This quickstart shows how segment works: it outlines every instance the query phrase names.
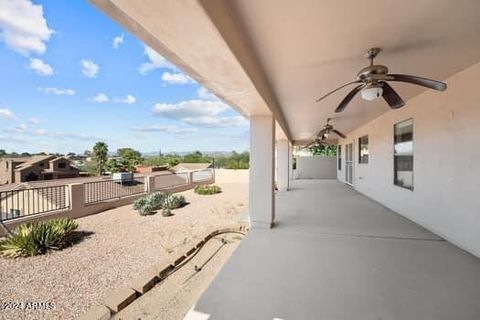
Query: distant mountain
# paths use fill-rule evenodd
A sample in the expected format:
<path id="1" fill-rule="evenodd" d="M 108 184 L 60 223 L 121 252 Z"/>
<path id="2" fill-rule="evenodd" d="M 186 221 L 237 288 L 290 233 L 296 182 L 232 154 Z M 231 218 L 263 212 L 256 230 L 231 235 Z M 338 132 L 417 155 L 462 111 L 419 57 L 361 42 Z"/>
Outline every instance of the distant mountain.
<path id="1" fill-rule="evenodd" d="M 214 157 L 221 157 L 225 156 L 227 157 L 231 155 L 233 153 L 230 151 L 199 151 L 204 155 Z M 163 155 L 168 154 L 175 154 L 180 156 L 184 156 L 192 153 L 196 151 L 172 151 L 170 152 L 164 152 Z M 142 152 L 142 156 L 145 157 L 151 157 L 158 156 L 158 151 L 156 152 Z"/>

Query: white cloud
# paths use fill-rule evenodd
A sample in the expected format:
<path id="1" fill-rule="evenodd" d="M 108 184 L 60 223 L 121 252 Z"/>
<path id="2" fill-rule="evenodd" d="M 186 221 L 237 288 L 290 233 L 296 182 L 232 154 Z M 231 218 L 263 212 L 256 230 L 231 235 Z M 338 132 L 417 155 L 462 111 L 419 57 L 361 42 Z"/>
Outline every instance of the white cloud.
<path id="1" fill-rule="evenodd" d="M 161 116 L 170 119 L 177 120 L 190 125 L 209 128 L 216 128 L 239 126 L 246 126 L 248 123 L 242 116 L 234 116 L 222 115 L 222 113 L 228 110 L 228 106 L 220 101 L 192 100 L 188 100 L 175 104 L 157 103 L 152 110 L 155 115 Z"/>
<path id="2" fill-rule="evenodd" d="M 109 101 L 109 97 L 106 94 L 102 93 L 96 93 L 98 94 L 93 97 L 93 101 L 97 102 L 98 103 L 104 103 Z"/>
<path id="3" fill-rule="evenodd" d="M 76 92 L 72 89 L 64 89 L 52 87 L 48 87 L 44 88 L 40 87 L 39 89 L 38 87 L 38 91 L 42 92 L 46 94 L 63 95 L 74 95 L 75 93 Z"/>
<path id="4" fill-rule="evenodd" d="M 198 131 L 198 129 L 194 128 L 186 128 L 170 125 L 150 125 L 152 126 L 138 127 L 133 127 L 132 130 L 142 132 L 163 132 L 171 134 L 184 134 L 193 133 Z"/>
<path id="5" fill-rule="evenodd" d="M 113 41 L 112 42 L 112 46 L 114 49 L 118 49 L 120 45 L 124 42 L 124 34 L 122 33 L 121 35 L 114 37 Z"/>
<path id="6" fill-rule="evenodd" d="M 227 110 L 228 107 L 224 104 L 220 102 L 213 101 L 193 100 L 187 100 L 174 104 L 158 103 L 154 106 L 153 111 L 155 114 L 163 116 L 170 119 L 179 120 L 187 118 L 207 116 L 213 116 L 217 115 L 223 111 Z"/>
<path id="7" fill-rule="evenodd" d="M 90 141 L 103 140 L 100 138 L 92 135 L 88 135 L 83 133 L 68 133 L 59 131 L 51 132 L 48 131 L 44 129 L 38 129 L 33 131 L 33 135 L 47 137 L 58 139 L 67 139 L 85 141 Z"/>
<path id="8" fill-rule="evenodd" d="M 0 108 L 0 117 L 12 119 L 16 119 L 16 117 L 14 113 L 10 109 L 6 108 Z"/>
<path id="9" fill-rule="evenodd" d="M 89 60 L 81 59 L 82 72 L 86 77 L 91 78 L 96 78 L 98 74 L 99 70 L 99 66 L 95 63 L 93 61 Z"/>
<path id="10" fill-rule="evenodd" d="M 184 84 L 195 83 L 193 79 L 183 73 L 177 72 L 179 73 L 164 72 L 162 75 L 162 80 L 167 83 L 172 84 L 177 84 L 182 85 Z"/>
<path id="11" fill-rule="evenodd" d="M 14 131 L 22 133 L 26 132 L 28 129 L 27 125 L 25 124 L 21 124 L 17 126 L 14 129 Z"/>
<path id="12" fill-rule="evenodd" d="M 206 100 L 213 100 L 211 101 L 219 100 L 216 96 L 205 88 L 204 87 L 200 87 L 197 91 L 197 95 L 199 99 Z"/>
<path id="13" fill-rule="evenodd" d="M 24 142 L 27 140 L 22 136 L 13 136 L 9 134 L 10 135 L 0 135 L 0 141 L 4 142 L 5 143 L 13 143 L 11 142 L 17 143 Z"/>
<path id="14" fill-rule="evenodd" d="M 52 67 L 48 64 L 37 58 L 32 58 L 34 59 L 30 59 L 30 61 L 29 68 L 32 70 L 36 73 L 43 76 L 48 76 L 53 75 L 54 72 Z"/>
<path id="15" fill-rule="evenodd" d="M 29 122 L 34 125 L 42 124 L 41 123 L 42 121 L 40 119 L 33 117 L 29 119 Z"/>
<path id="16" fill-rule="evenodd" d="M 0 3 L 0 40 L 4 42 L 11 49 L 24 55 L 28 55 L 32 53 L 43 54 L 46 50 L 45 42 L 49 40 L 54 31 L 48 27 L 47 22 L 43 14 L 43 6 L 34 4 L 28 0 L 2 0 Z"/>
<path id="17" fill-rule="evenodd" d="M 164 57 L 159 54 L 151 48 L 145 45 L 145 49 L 144 53 L 148 58 L 149 62 L 142 63 L 138 69 L 141 74 L 147 74 L 147 73 L 156 69 L 163 68 L 171 69 L 172 70 L 176 70 L 176 67 L 165 59 Z"/>
<path id="18" fill-rule="evenodd" d="M 248 125 L 248 121 L 244 117 L 240 116 L 233 116 L 229 117 L 225 116 L 219 116 L 215 117 L 209 116 L 203 116 L 205 117 L 191 118 L 187 118 L 183 119 L 184 122 L 195 126 L 209 128 L 220 128 L 239 127 Z"/>
<path id="19" fill-rule="evenodd" d="M 125 98 L 121 99 L 116 99 L 115 101 L 119 103 L 132 104 L 134 104 L 136 102 L 136 98 L 132 95 L 128 94 Z"/>
<path id="20" fill-rule="evenodd" d="M 38 129 L 33 132 L 35 134 L 33 135 L 43 136 L 47 134 L 47 131 L 44 129 Z"/>

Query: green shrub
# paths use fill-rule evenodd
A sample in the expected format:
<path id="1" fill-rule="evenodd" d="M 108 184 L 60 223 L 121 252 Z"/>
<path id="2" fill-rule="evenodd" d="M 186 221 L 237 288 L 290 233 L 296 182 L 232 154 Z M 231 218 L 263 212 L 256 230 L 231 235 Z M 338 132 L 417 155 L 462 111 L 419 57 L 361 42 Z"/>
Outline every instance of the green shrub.
<path id="1" fill-rule="evenodd" d="M 173 215 L 170 208 L 163 208 L 162 211 L 162 216 L 167 217 Z"/>
<path id="2" fill-rule="evenodd" d="M 186 201 L 184 196 L 182 195 L 177 195 L 167 194 L 165 198 L 163 203 L 162 208 L 171 209 L 175 209 L 185 205 Z"/>
<path id="3" fill-rule="evenodd" d="M 161 209 L 163 207 L 163 203 L 165 199 L 167 196 L 167 194 L 161 192 L 157 192 L 148 196 L 146 200 L 155 210 Z"/>
<path id="4" fill-rule="evenodd" d="M 151 215 L 155 213 L 155 209 L 154 208 L 151 204 L 147 202 L 147 203 L 137 210 L 141 216 Z"/>
<path id="5" fill-rule="evenodd" d="M 43 254 L 50 250 L 58 250 L 69 244 L 69 239 L 73 232 L 78 228 L 78 224 L 71 219 L 66 218 L 64 219 L 56 219 L 43 222 L 26 223 L 22 224 L 15 229 L 12 235 L 10 235 L 5 239 L 0 242 L 0 254 L 7 257 L 33 256 Z"/>
<path id="6" fill-rule="evenodd" d="M 163 209 L 162 214 L 165 216 L 171 215 L 171 209 L 175 209 L 183 206 L 186 202 L 185 197 L 181 195 L 176 195 L 168 194 L 160 192 L 156 192 L 146 197 L 141 198 L 136 200 L 133 206 L 135 210 L 139 212 L 142 216 L 154 214 L 156 210 Z"/>
<path id="7" fill-rule="evenodd" d="M 202 195 L 209 195 L 221 193 L 222 191 L 220 187 L 216 185 L 197 185 L 194 190 L 195 193 Z"/>
<path id="8" fill-rule="evenodd" d="M 133 208 L 138 211 L 142 209 L 148 202 L 147 198 L 145 197 L 144 197 L 137 199 L 133 204 Z"/>

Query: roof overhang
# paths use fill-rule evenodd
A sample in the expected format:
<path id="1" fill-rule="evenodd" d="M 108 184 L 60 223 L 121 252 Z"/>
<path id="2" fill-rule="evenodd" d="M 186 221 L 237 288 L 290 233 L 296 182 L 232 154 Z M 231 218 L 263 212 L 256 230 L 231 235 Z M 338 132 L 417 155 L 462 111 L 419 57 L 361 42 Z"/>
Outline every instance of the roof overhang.
<path id="1" fill-rule="evenodd" d="M 396 0 L 359 1 L 355 0 L 301 0 L 193 0 L 189 1 L 167 0 L 162 1 L 152 0 L 133 1 L 129 0 L 89 0 L 103 11 L 245 116 L 274 114 L 280 134 L 292 141 L 305 141 L 312 137 L 330 116 L 336 129 L 348 133 L 386 112 L 391 112 L 382 99 L 367 103 L 357 96 L 343 113 L 335 114 L 334 109 L 347 92 L 347 87 L 319 103 L 315 103 L 316 98 L 343 84 L 354 80 L 356 73 L 368 63 L 362 55 L 369 47 L 381 47 L 382 51 L 376 62 L 387 65 L 391 72 L 416 75 L 443 80 L 480 61 L 480 1 L 417 0 L 414 5 Z M 394 87 L 406 102 L 426 90 L 421 87 L 395 82 Z"/>

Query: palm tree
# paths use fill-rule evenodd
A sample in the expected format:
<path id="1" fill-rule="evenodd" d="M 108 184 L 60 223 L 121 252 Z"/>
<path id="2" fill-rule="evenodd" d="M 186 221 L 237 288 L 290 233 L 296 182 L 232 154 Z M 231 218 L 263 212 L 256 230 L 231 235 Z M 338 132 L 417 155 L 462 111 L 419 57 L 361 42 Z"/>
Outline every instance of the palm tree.
<path id="1" fill-rule="evenodd" d="M 103 174 L 107 160 L 108 149 L 108 145 L 104 142 L 99 141 L 101 142 L 98 142 L 94 145 L 92 154 L 93 158 L 96 163 L 97 174 L 101 176 Z"/>

